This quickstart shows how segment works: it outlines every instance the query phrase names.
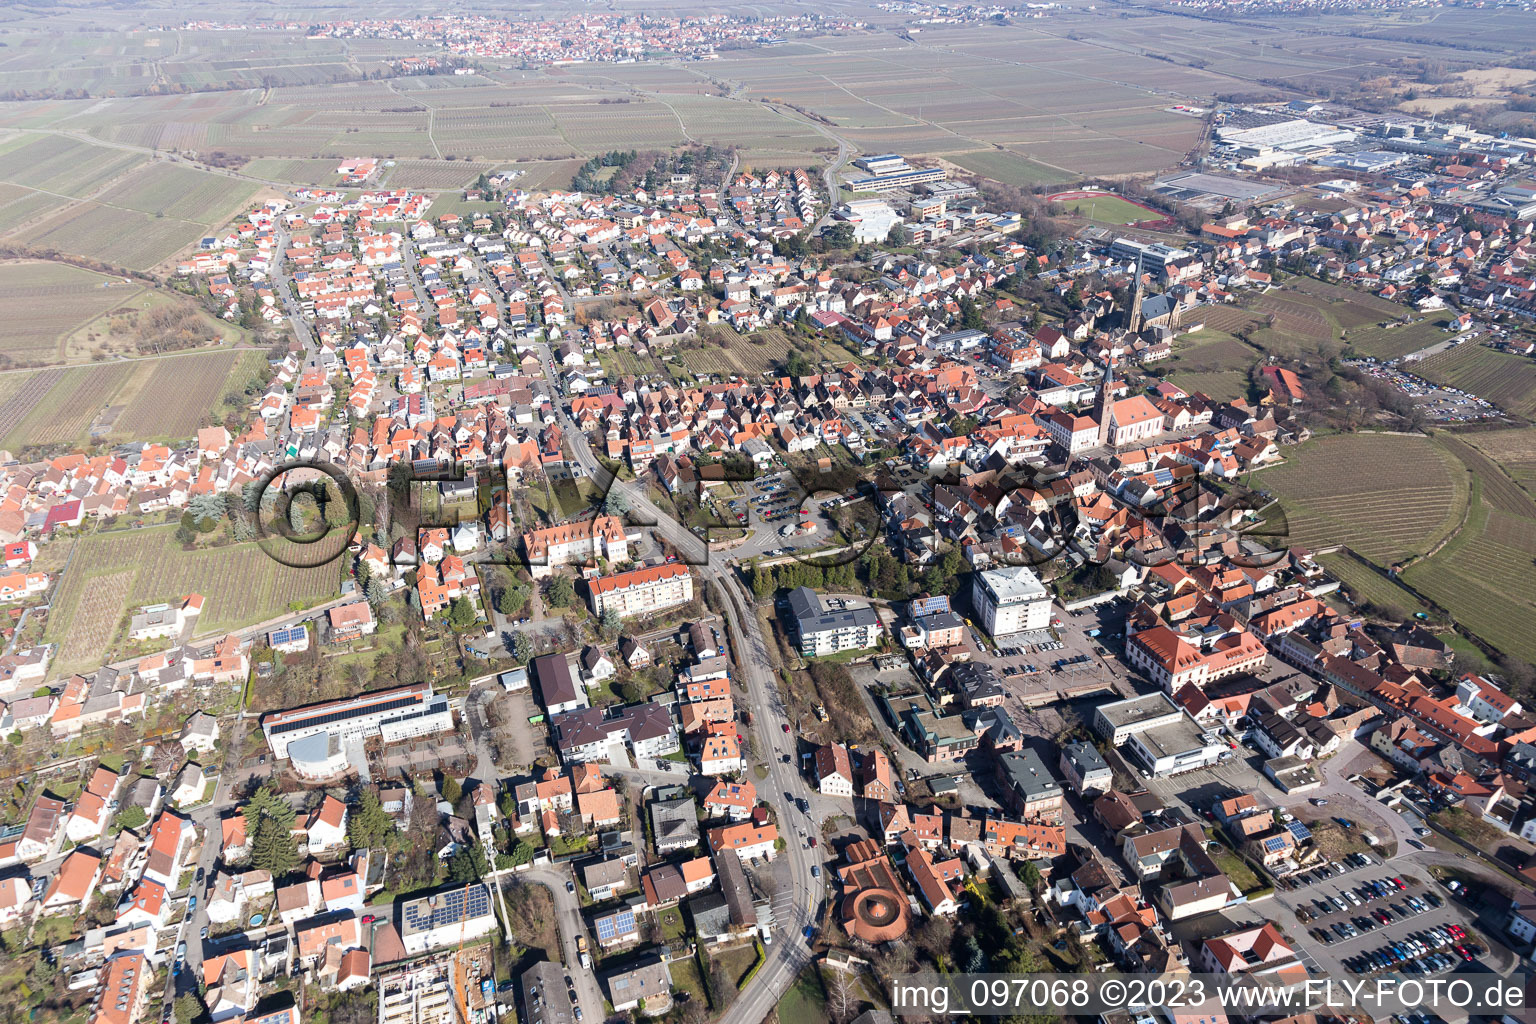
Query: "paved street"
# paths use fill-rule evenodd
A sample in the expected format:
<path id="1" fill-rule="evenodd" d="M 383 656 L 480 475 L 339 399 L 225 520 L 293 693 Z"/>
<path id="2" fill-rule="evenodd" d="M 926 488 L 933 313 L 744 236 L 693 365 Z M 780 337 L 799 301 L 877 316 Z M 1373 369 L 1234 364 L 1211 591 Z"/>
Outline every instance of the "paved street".
<path id="1" fill-rule="evenodd" d="M 740 672 L 740 705 L 754 711 L 750 745 L 767 777 L 757 785 L 778 808 L 782 827 L 791 827 L 796 811 L 777 800 L 785 793 L 808 799 L 815 795 L 791 764 L 782 763 L 785 753 L 794 758 L 797 743 L 772 668 L 768 648 L 751 599 L 728 566 L 710 557 L 705 543 L 655 507 L 642 488 L 614 481 L 612 485 L 625 491 L 638 518 L 654 520 L 654 530 L 674 546 L 723 597 L 730 638 Z M 808 944 L 801 933 L 819 914 L 823 888 L 809 871 L 826 847 L 814 851 L 788 840 L 781 858 L 787 862 L 789 887 L 793 895 L 788 912 L 779 915 L 776 941 L 766 949 L 766 960 L 752 982 L 722 1019 L 723 1024 L 757 1024 L 777 1001 L 808 960 Z M 595 480 L 606 481 L 610 476 L 593 455 L 586 439 L 562 411 L 562 421 L 578 462 Z M 819 822 L 811 820 L 807 826 L 819 833 Z"/>
<path id="2" fill-rule="evenodd" d="M 601 1021 L 604 1017 L 605 997 L 594 971 L 581 968 L 575 937 L 587 934 L 581 911 L 578 895 L 567 891 L 566 883 L 573 880 L 569 869 L 551 866 L 533 868 L 517 874 L 523 884 L 542 884 L 551 892 L 554 902 L 564 964 L 577 992 L 578 1002 L 583 1008 L 583 1021 Z M 512 872 L 498 872 L 503 877 Z M 589 949 L 593 939 L 588 935 Z"/>

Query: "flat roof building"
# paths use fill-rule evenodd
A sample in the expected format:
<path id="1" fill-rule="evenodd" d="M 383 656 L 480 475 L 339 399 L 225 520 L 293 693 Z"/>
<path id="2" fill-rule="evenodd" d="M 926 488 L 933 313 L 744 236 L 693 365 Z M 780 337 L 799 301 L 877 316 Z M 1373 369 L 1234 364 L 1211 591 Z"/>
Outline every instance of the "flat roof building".
<path id="1" fill-rule="evenodd" d="M 1180 717 L 1171 722 L 1139 730 L 1126 739 L 1123 748 L 1128 757 L 1153 777 L 1163 777 L 1210 766 L 1218 762 L 1223 755 L 1230 755 L 1229 749 L 1214 730 L 1206 730 L 1182 711 Z"/>
<path id="2" fill-rule="evenodd" d="M 1043 630 L 1049 626 L 1051 615 L 1050 595 L 1036 574 L 1024 565 L 974 573 L 973 598 L 983 624 L 989 634 L 993 637 L 1028 631 Z"/>
<path id="3" fill-rule="evenodd" d="M 1100 706 L 1096 709 L 1093 722 L 1094 731 L 1114 746 L 1119 746 L 1130 736 L 1146 729 L 1178 721 L 1185 712 L 1164 693 L 1153 693 Z"/>

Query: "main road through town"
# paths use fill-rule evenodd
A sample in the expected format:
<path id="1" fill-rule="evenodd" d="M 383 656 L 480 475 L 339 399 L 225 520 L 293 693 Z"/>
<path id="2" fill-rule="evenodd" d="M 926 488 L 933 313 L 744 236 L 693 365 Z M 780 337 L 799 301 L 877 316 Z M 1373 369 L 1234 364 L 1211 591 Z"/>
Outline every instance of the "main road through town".
<path id="1" fill-rule="evenodd" d="M 815 836 L 815 821 L 803 818 L 796 806 L 781 801 L 784 794 L 808 800 L 815 795 L 797 771 L 796 739 L 778 686 L 763 631 L 751 597 L 726 564 L 712 560 L 706 543 L 656 507 L 640 487 L 627 486 L 600 464 L 579 428 L 561 411 L 562 424 L 578 462 L 597 483 L 619 488 L 629 499 L 632 519 L 649 527 L 672 544 L 706 582 L 718 586 L 742 683 L 753 711 L 750 746 L 754 762 L 766 770 L 767 776 L 756 783 L 761 793 L 780 806 L 779 831 L 786 844 L 780 857 L 788 862 L 787 878 L 793 900 L 775 900 L 779 910 L 773 942 L 765 948 L 766 962 L 722 1019 L 723 1024 L 755 1024 L 764 1019 L 812 956 L 804 930 L 819 918 L 824 889 L 810 871 L 820 855 L 797 838 L 798 827 Z M 547 348 L 544 354 L 551 381 L 556 379 Z"/>

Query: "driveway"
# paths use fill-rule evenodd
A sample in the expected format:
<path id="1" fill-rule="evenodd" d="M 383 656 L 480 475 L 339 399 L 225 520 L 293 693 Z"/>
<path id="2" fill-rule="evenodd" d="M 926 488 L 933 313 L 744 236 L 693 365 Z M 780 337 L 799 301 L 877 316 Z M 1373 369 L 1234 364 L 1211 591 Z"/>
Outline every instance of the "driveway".
<path id="1" fill-rule="evenodd" d="M 524 884 L 542 884 L 548 888 L 553 898 L 560 939 L 560 954 L 578 997 L 577 1001 L 583 1011 L 583 1021 L 600 1021 L 605 1019 L 605 997 L 594 971 L 581 968 L 576 943 L 577 935 L 588 937 L 589 950 L 594 948 L 582 917 L 578 894 L 566 890 L 566 883 L 574 880 L 569 870 L 543 865 L 516 874 Z M 513 873 L 504 871 L 495 874 L 506 876 Z"/>

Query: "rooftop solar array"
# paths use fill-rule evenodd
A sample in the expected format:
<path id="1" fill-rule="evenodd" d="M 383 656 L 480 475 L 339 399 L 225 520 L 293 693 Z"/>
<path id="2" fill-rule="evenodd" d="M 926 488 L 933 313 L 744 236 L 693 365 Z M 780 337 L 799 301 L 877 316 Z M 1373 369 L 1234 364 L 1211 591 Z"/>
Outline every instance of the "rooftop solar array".
<path id="1" fill-rule="evenodd" d="M 490 913 L 490 901 L 488 889 L 482 884 L 447 890 L 430 897 L 414 900 L 404 905 L 402 918 L 408 931 L 418 932 L 456 925 L 465 920 L 482 918 Z"/>
<path id="2" fill-rule="evenodd" d="M 1298 821 L 1287 824 L 1287 828 L 1297 842 L 1302 842 L 1310 840 L 1313 838 L 1311 831 L 1304 823 Z"/>
<path id="3" fill-rule="evenodd" d="M 359 705 L 344 710 L 329 712 L 280 723 L 270 727 L 270 733 L 275 734 L 338 722 L 346 721 L 365 716 L 413 706 L 422 702 L 423 698 L 418 692 L 386 701 Z"/>
<path id="4" fill-rule="evenodd" d="M 599 918 L 595 921 L 596 934 L 600 942 L 611 940 L 634 931 L 636 927 L 634 911 L 626 908 L 610 915 Z"/>

